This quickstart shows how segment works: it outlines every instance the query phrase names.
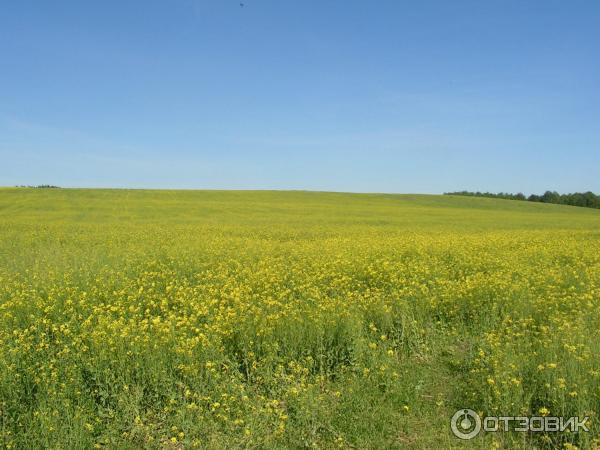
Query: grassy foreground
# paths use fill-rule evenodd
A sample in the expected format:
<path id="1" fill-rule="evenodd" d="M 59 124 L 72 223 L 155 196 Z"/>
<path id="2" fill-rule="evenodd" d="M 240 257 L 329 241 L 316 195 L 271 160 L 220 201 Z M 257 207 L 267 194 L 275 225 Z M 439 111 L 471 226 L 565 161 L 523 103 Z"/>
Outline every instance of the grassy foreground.
<path id="1" fill-rule="evenodd" d="M 95 448 L 424 448 L 596 448 L 600 432 L 600 210 L 489 199 L 445 196 L 337 194 L 333 193 L 23 189 L 0 189 L 0 448 Z M 590 416 L 590 433 L 482 433 L 472 441 L 461 441 L 450 433 L 450 416 L 464 406 L 486 415 L 531 415 Z"/>

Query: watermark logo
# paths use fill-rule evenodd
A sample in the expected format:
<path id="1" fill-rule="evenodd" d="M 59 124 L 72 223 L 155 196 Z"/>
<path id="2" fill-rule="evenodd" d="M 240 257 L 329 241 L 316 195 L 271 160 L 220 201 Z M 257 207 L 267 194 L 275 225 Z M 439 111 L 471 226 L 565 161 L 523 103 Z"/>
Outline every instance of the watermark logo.
<path id="1" fill-rule="evenodd" d="M 577 417 L 533 416 L 529 417 L 521 416 L 488 416 L 482 419 L 479 414 L 468 408 L 457 410 L 451 419 L 451 429 L 454 435 L 459 438 L 465 440 L 471 439 L 478 435 L 481 430 L 488 432 L 508 431 L 523 432 L 564 432 L 568 430 L 570 432 L 590 432 L 586 424 L 589 419 L 587 416 L 582 419 Z"/>
<path id="2" fill-rule="evenodd" d="M 471 439 L 479 433 L 481 429 L 481 419 L 476 412 L 470 409 L 460 409 L 452 416 L 451 423 L 451 427 L 452 431 L 456 437 L 466 440 Z"/>

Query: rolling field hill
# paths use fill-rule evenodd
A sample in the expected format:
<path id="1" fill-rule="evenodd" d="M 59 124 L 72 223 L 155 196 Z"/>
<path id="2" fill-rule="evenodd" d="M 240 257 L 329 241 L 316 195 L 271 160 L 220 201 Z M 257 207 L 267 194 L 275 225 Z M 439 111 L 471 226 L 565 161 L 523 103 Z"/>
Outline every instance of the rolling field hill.
<path id="1" fill-rule="evenodd" d="M 600 440 L 600 210 L 536 203 L 454 196 L 328 193 L 292 191 L 193 191 L 1 188 L 0 193 L 0 448 L 426 448 L 596 448 Z M 482 415 L 589 417 L 589 433 L 482 433 L 467 442 L 453 436 L 449 420 L 459 408 L 470 408 Z"/>

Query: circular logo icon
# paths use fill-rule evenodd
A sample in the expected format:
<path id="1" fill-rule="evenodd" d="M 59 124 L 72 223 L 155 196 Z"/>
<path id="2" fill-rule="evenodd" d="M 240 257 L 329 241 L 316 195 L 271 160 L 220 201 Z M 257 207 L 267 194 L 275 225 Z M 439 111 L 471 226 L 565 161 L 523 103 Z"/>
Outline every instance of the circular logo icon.
<path id="1" fill-rule="evenodd" d="M 460 409 L 451 417 L 451 429 L 454 435 L 459 438 L 465 440 L 471 439 L 479 433 L 481 429 L 481 420 L 478 414 L 474 411 L 470 409 Z"/>

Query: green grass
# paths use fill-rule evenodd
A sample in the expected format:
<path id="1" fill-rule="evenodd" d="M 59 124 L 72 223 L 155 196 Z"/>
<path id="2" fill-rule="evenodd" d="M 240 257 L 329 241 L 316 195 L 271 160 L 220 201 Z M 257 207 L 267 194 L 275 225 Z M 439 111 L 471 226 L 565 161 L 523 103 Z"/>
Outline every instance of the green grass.
<path id="1" fill-rule="evenodd" d="M 600 210 L 555 205 L 459 196 L 360 194 L 292 191 L 198 191 L 1 188 L 0 193 L 0 447 L 23 448 L 421 448 L 592 448 L 597 444 L 600 401 Z M 449 420 L 456 408 L 469 407 L 484 414 L 537 415 L 542 407 L 557 415 L 590 415 L 593 424 L 591 434 L 484 433 L 466 444 L 450 434 Z"/>

